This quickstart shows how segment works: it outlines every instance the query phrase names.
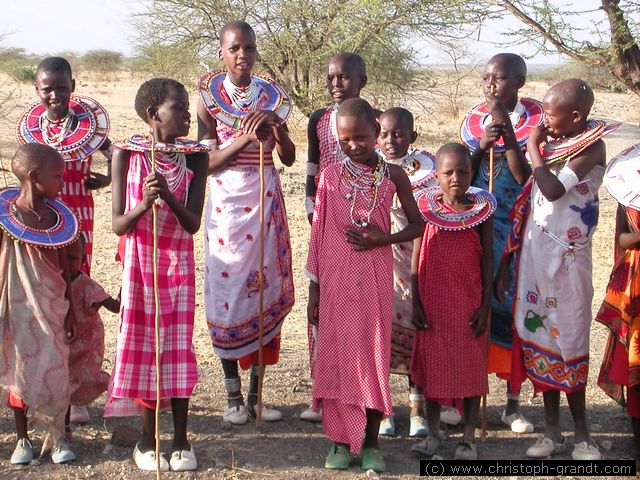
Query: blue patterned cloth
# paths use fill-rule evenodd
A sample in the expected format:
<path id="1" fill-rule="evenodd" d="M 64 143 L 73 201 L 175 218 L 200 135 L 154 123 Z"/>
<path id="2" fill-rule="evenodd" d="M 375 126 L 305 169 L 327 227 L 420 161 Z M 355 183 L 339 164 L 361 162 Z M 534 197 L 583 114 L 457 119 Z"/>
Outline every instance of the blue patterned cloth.
<path id="1" fill-rule="evenodd" d="M 493 193 L 497 201 L 497 208 L 493 217 L 493 245 L 494 267 L 494 279 L 511 227 L 509 212 L 523 188 L 517 182 L 509 170 L 506 158 L 495 158 Z M 512 261 L 511 272 L 511 280 L 508 295 L 505 295 L 505 303 L 501 304 L 492 296 L 491 329 L 490 341 L 506 348 L 511 348 L 513 337 L 513 318 L 512 309 L 515 273 Z M 480 166 L 471 185 L 488 190 L 488 157 L 484 157 L 481 162 Z"/>

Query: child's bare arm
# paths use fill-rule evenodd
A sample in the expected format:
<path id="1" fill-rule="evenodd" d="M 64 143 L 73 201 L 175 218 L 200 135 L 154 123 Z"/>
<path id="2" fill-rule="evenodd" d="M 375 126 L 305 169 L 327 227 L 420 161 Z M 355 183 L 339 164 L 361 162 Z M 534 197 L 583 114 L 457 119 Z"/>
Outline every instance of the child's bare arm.
<path id="1" fill-rule="evenodd" d="M 199 231 L 204 201 L 207 172 L 207 156 L 203 153 L 188 154 L 187 165 L 193 172 L 193 176 L 189 187 L 186 205 L 171 193 L 165 180 L 159 176 L 157 186 L 160 198 L 164 200 L 173 212 L 181 226 L 190 234 L 194 234 Z"/>
<path id="2" fill-rule="evenodd" d="M 422 241 L 422 237 L 420 236 L 413 241 L 413 250 L 411 262 L 411 278 L 412 300 L 412 322 L 417 329 L 428 329 L 429 327 L 420 299 L 419 290 L 418 267 Z"/>
<path id="3" fill-rule="evenodd" d="M 110 296 L 106 299 L 101 302 L 100 302 L 99 306 L 105 307 L 108 310 L 113 313 L 119 313 L 121 301 L 120 303 L 120 295 L 117 296 L 119 297 L 115 298 L 114 298 Z"/>
<path id="4" fill-rule="evenodd" d="M 384 232 L 374 225 L 369 225 L 363 230 L 348 229 L 346 233 L 347 242 L 352 244 L 354 250 L 363 250 L 396 243 L 400 243 L 413 240 L 422 234 L 424 224 L 413 195 L 409 179 L 403 169 L 399 165 L 388 164 L 390 178 L 396 186 L 396 192 L 401 203 L 409 224 L 402 230 L 393 234 Z"/>
<path id="5" fill-rule="evenodd" d="M 286 124 L 280 124 L 280 125 L 272 127 L 274 136 L 276 141 L 276 151 L 281 162 L 288 167 L 292 166 L 295 161 L 295 146 L 291 138 Z"/>
<path id="6" fill-rule="evenodd" d="M 310 224 L 312 220 L 313 208 L 313 201 L 315 197 L 317 188 L 316 183 L 316 179 L 318 172 L 320 157 L 320 150 L 319 139 L 317 133 L 317 123 L 327 109 L 321 109 L 315 111 L 310 115 L 307 129 L 308 145 L 308 150 L 307 171 L 305 187 L 305 193 L 307 201 L 307 214 Z"/>
<path id="7" fill-rule="evenodd" d="M 616 231 L 618 235 L 617 240 L 619 246 L 623 249 L 628 250 L 640 248 L 640 232 L 632 232 L 628 224 L 625 208 L 620 203 L 617 208 L 616 219 Z"/>
<path id="8" fill-rule="evenodd" d="M 493 281 L 493 254 L 492 243 L 493 239 L 492 232 L 492 220 L 491 218 L 479 226 L 483 252 L 481 262 L 482 294 L 482 300 L 481 305 L 472 316 L 470 323 L 474 337 L 478 337 L 484 333 L 488 327 Z"/>
<path id="9" fill-rule="evenodd" d="M 119 236 L 123 235 L 129 232 L 140 218 L 150 209 L 158 195 L 148 189 L 143 189 L 143 200 L 131 210 L 125 214 L 124 211 L 126 203 L 126 183 L 130 153 L 129 151 L 117 148 L 114 153 L 113 158 L 113 176 L 112 199 L 112 229 L 115 234 Z"/>
<path id="10" fill-rule="evenodd" d="M 307 314 L 308 322 L 313 325 L 317 326 L 319 319 L 318 315 L 319 297 L 319 284 L 312 280 L 310 280 L 309 289 L 308 303 L 307 308 Z"/>
<path id="11" fill-rule="evenodd" d="M 109 138 L 106 138 L 100 147 L 100 151 L 106 159 L 107 163 L 107 174 L 105 175 L 92 171 L 90 172 L 88 177 L 84 180 L 85 187 L 92 190 L 107 187 L 111 182 L 111 164 L 113 153 L 115 148 Z"/>
<path id="12" fill-rule="evenodd" d="M 549 169 L 546 165 L 544 160 L 540 154 L 539 147 L 547 137 L 548 132 L 545 127 L 536 127 L 529 136 L 527 151 L 532 161 L 534 177 L 538 187 L 546 199 L 552 202 L 562 197 L 566 192 L 564 185 Z M 577 177 L 580 182 L 596 165 L 604 165 L 606 154 L 605 143 L 601 140 L 600 139 L 568 162 L 567 166 Z"/>

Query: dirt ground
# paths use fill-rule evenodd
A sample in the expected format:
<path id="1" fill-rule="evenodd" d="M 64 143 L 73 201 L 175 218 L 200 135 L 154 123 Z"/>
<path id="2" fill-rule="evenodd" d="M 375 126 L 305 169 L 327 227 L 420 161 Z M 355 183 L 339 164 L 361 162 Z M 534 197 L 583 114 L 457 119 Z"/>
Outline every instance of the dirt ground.
<path id="1" fill-rule="evenodd" d="M 305 120 L 298 115 L 291 122 L 297 146 L 297 161 L 294 167 L 282 172 L 282 182 L 287 204 L 294 263 L 296 303 L 283 328 L 281 362 L 268 370 L 265 381 L 265 401 L 283 411 L 284 421 L 257 427 L 252 424 L 225 430 L 220 419 L 225 402 L 221 367 L 211 348 L 205 322 L 202 293 L 203 265 L 203 234 L 196 234 L 197 302 L 194 341 L 198 359 L 200 379 L 191 401 L 189 424 L 190 437 L 198 457 L 198 472 L 163 474 L 171 478 L 251 479 L 258 478 L 309 479 L 342 478 L 367 478 L 356 459 L 348 472 L 330 472 L 322 468 L 329 444 L 320 425 L 301 422 L 297 416 L 309 402 L 310 390 L 306 333 L 307 282 L 303 275 L 309 230 L 304 211 Z M 114 426 L 119 423 L 139 426 L 139 419 L 102 420 L 103 395 L 90 406 L 91 420 L 90 425 L 75 427 L 72 444 L 79 459 L 69 465 L 55 466 L 46 459 L 26 467 L 10 466 L 9 459 L 15 444 L 15 428 L 11 412 L 5 409 L 0 416 L 0 478 L 50 478 L 54 479 L 99 478 L 152 478 L 154 474 L 141 474 L 131 459 L 131 448 L 113 446 L 109 443 Z M 587 393 L 589 415 L 595 440 L 600 443 L 607 459 L 629 458 L 631 451 L 630 426 L 624 411 L 597 388 L 596 380 L 606 334 L 601 326 L 594 323 L 591 330 L 592 365 Z M 144 130 L 144 125 L 135 115 L 132 102 L 140 80 L 124 76 L 116 82 L 107 82 L 79 76 L 76 92 L 94 97 L 106 107 L 111 117 L 113 140 Z M 500 415 L 505 399 L 505 384 L 492 376 L 488 401 L 488 437 L 479 446 L 480 459 L 525 459 L 524 451 L 536 438 L 536 434 L 516 435 L 500 423 Z M 418 476 L 418 460 L 408 451 L 414 441 L 408 437 L 407 378 L 392 376 L 391 382 L 395 405 L 398 436 L 381 440 L 381 447 L 389 471 L 382 478 L 410 478 Z M 118 292 L 121 278 L 119 265 L 114 262 L 116 239 L 110 228 L 111 190 L 107 188 L 95 193 L 95 239 L 92 271 L 95 279 L 114 295 Z M 606 140 L 609 158 L 627 146 L 640 141 L 640 97 L 596 92 L 594 115 L 623 121 L 629 124 Z M 593 303 L 594 313 L 602 300 L 612 263 L 615 203 L 603 188 L 601 216 L 593 247 L 595 293 Z M 438 145 L 456 138 L 460 118 L 450 118 L 440 104 L 434 102 L 431 108 L 416 115 L 420 137 L 416 145 L 435 151 Z M 32 87 L 24 85 L 15 92 L 16 105 L 0 123 L 0 154 L 6 167 L 15 148 L 14 123 L 25 105 L 36 100 Z M 540 432 L 543 425 L 542 398 L 532 398 L 530 385 L 526 383 L 522 396 L 524 413 Z M 106 332 L 105 370 L 109 371 L 114 354 L 117 331 L 117 316 L 104 310 L 102 314 Z M 451 459 L 462 432 L 461 427 L 449 428 L 444 459 Z M 461 101 L 465 111 L 480 100 L 478 85 L 469 85 Z M 561 407 L 562 428 L 572 450 L 572 424 L 565 400 Z M 163 445 L 169 446 L 172 428 L 170 413 L 164 413 L 161 422 Z M 522 90 L 524 95 L 540 98 L 548 86 L 532 83 Z M 105 171 L 104 159 L 98 154 L 94 169 Z M 191 105 L 195 121 L 195 103 Z M 569 452 L 559 458 L 571 458 Z"/>

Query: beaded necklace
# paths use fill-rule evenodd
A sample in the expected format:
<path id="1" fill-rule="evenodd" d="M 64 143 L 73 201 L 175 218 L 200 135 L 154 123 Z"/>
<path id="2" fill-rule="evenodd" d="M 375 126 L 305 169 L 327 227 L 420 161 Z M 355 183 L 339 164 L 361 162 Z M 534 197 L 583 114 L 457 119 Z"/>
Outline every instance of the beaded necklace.
<path id="1" fill-rule="evenodd" d="M 260 96 L 260 89 L 256 83 L 252 79 L 248 86 L 242 87 L 235 85 L 227 74 L 223 81 L 223 85 L 232 102 L 235 107 L 243 111 L 254 111 L 257 107 Z"/>
<path id="2" fill-rule="evenodd" d="M 388 166 L 384 160 L 378 155 L 375 169 L 371 170 L 366 166 L 353 162 L 348 156 L 341 164 L 340 170 L 341 178 L 341 183 L 345 188 L 347 192 L 344 197 L 350 202 L 349 211 L 350 217 L 352 224 L 358 227 L 367 228 L 371 221 L 371 214 L 380 204 L 385 195 L 388 184 L 381 193 L 379 188 L 384 184 L 383 179 L 388 176 Z M 362 198 L 366 206 L 366 214 L 365 218 L 359 219 L 354 218 L 355 207 L 357 202 L 358 196 Z"/>
<path id="3" fill-rule="evenodd" d="M 156 151 L 156 159 L 155 168 L 156 172 L 162 175 L 166 179 L 169 190 L 172 193 L 176 192 L 186 177 L 187 172 L 186 159 L 185 153 L 181 152 L 171 152 L 169 153 Z M 185 203 L 188 196 L 188 191 L 189 183 L 187 182 L 185 194 Z"/>
<path id="4" fill-rule="evenodd" d="M 70 109 L 64 118 L 57 120 L 50 120 L 46 111 L 39 117 L 39 126 L 42 133 L 42 137 L 46 144 L 54 148 L 58 147 L 65 139 L 69 134 L 73 121 L 74 116 L 72 110 Z M 59 129 L 57 133 L 53 131 L 53 127 Z"/>

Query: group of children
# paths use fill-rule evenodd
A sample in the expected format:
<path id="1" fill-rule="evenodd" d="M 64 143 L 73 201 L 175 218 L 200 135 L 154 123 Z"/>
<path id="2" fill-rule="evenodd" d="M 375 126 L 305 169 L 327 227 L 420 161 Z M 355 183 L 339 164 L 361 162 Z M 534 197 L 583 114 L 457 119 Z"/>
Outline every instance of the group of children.
<path id="1" fill-rule="evenodd" d="M 410 392 L 410 437 L 425 437 L 410 450 L 426 457 L 440 453 L 445 439 L 439 425 L 462 412 L 464 431 L 455 459 L 478 459 L 475 437 L 481 397 L 488 392 L 487 373 L 507 379 L 507 402 L 501 418 L 515 433 L 533 432 L 533 425 L 519 412 L 519 387 L 527 377 L 545 400 L 545 435 L 526 451 L 530 458 L 543 458 L 566 450 L 558 425 L 560 391 L 565 391 L 575 423 L 574 459 L 602 459 L 588 432 L 585 403 L 591 312 L 591 239 L 597 223 L 597 194 L 604 172 L 606 125 L 588 119 L 594 96 L 587 83 L 573 78 L 553 86 L 541 102 L 517 96 L 526 79 L 526 65 L 518 55 L 500 53 L 487 62 L 483 76 L 484 102 L 464 119 L 460 143 L 445 143 L 435 155 L 412 148 L 417 136 L 410 111 L 396 107 L 380 113 L 359 96 L 368 79 L 363 59 L 355 54 L 338 54 L 328 64 L 327 86 L 335 104 L 310 115 L 306 203 L 311 232 L 305 273 L 309 279 L 308 332 L 313 387 L 311 404 L 300 419 L 322 421 L 326 436 L 333 442 L 324 466 L 331 469 L 349 469 L 352 453 L 360 453 L 362 468 L 385 471 L 378 434 L 395 434 L 389 372 L 408 375 Z M 15 414 L 18 442 L 10 462 L 24 465 L 34 458 L 27 424 L 43 425 L 46 436 L 42 446 L 57 464 L 76 458 L 69 444 L 70 405 L 84 407 L 108 389 L 105 414 L 141 413 L 143 434 L 132 455 L 141 470 L 195 470 L 198 461 L 187 435 L 188 403 L 198 378 L 192 338 L 195 307 L 195 272 L 193 241 L 204 211 L 206 318 L 215 353 L 221 358 L 228 404 L 222 419 L 240 425 L 260 414 L 264 421 L 280 420 L 281 412 L 258 403 L 259 385 L 265 366 L 278 362 L 281 324 L 294 302 L 292 258 L 283 196 L 272 151 L 286 167 L 293 165 L 296 151 L 285 124 L 291 108 L 287 95 L 272 81 L 252 74 L 257 56 L 255 32 L 246 22 L 235 21 L 221 28 L 219 54 L 226 71 L 209 73 L 199 82 L 198 142 L 185 140 L 191 125 L 186 87 L 174 80 L 159 77 L 142 83 L 134 107 L 151 132 L 111 145 L 105 111 L 94 100 L 72 95 L 75 85 L 68 62 L 56 57 L 43 60 L 36 73 L 36 90 L 41 100 L 21 118 L 18 130 L 21 143 L 11 163 L 21 188 L 2 191 L 0 255 L 3 337 L 0 347 L 0 383 Z M 619 208 L 617 227 L 618 258 L 611 282 L 626 274 L 625 289 L 610 287 L 599 318 L 613 330 L 600 380 L 618 400 L 626 384 L 636 443 L 640 442 L 640 404 L 635 393 L 637 357 L 629 346 L 636 333 L 639 226 L 636 210 Z M 122 292 L 114 299 L 89 278 L 93 219 L 91 189 L 112 185 L 112 230 L 122 238 L 117 252 L 123 268 Z M 101 371 L 104 341 L 98 310 L 101 306 L 120 314 L 116 357 L 111 377 Z M 155 402 L 172 406 L 174 433 L 169 459 L 155 457 Z M 91 171 L 91 155 L 98 149 L 113 163 L 105 177 Z M 243 397 L 239 366 L 250 371 L 247 395 Z M 262 271 L 258 268 L 261 242 L 265 253 Z M 156 318 L 161 341 L 156 345 Z"/>

